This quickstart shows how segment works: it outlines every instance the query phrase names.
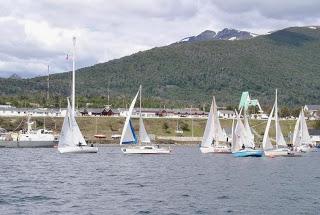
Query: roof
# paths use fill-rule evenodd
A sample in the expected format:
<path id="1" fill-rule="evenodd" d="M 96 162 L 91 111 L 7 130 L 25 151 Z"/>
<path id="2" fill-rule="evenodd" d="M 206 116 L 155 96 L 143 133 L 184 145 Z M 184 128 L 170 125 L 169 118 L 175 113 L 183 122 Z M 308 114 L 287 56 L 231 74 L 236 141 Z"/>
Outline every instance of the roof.
<path id="1" fill-rule="evenodd" d="M 224 114 L 235 114 L 235 112 L 231 110 L 218 110 L 219 113 Z"/>
<path id="2" fill-rule="evenodd" d="M 315 135 L 313 136 L 319 135 L 320 137 L 320 129 L 308 129 L 310 135 Z"/>
<path id="3" fill-rule="evenodd" d="M 315 111 L 320 110 L 320 105 L 305 105 L 305 109 L 307 109 L 309 111 Z"/>

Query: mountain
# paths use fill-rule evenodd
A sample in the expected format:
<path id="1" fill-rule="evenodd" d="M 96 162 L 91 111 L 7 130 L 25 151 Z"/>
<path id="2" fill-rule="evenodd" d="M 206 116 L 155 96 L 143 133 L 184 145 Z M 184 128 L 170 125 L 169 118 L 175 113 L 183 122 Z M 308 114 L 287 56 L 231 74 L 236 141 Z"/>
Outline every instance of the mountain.
<path id="1" fill-rule="evenodd" d="M 243 40 L 252 38 L 258 35 L 256 34 L 245 31 L 236 30 L 236 29 L 225 28 L 217 33 L 213 31 L 209 30 L 207 30 L 203 32 L 196 36 L 187 37 L 181 40 L 180 42 L 196 42 L 203 41 L 222 40 Z"/>
<path id="2" fill-rule="evenodd" d="M 298 105 L 320 103 L 320 65 L 319 61 L 320 51 L 320 27 L 291 27 L 265 35 L 261 35 L 247 40 L 216 40 L 187 43 L 177 43 L 162 47 L 155 48 L 118 59 L 77 70 L 76 85 L 77 95 L 89 97 L 107 95 L 108 84 L 112 95 L 127 96 L 131 98 L 138 89 L 139 84 L 143 84 L 143 97 L 166 99 L 173 101 L 183 101 L 197 105 L 211 102 L 212 96 L 215 95 L 218 105 L 238 104 L 242 91 L 249 91 L 252 97 L 259 99 L 261 105 L 271 105 L 274 100 L 275 88 L 278 88 L 279 99 L 279 105 L 297 106 Z M 45 76 L 36 78 L 19 80 L 9 79 L 0 79 L 0 94 L 10 96 L 18 95 L 31 96 L 41 92 L 45 95 L 47 83 Z M 52 93 L 69 96 L 70 72 L 51 75 L 50 89 Z"/>
<path id="3" fill-rule="evenodd" d="M 19 77 L 19 75 L 15 73 L 13 74 L 8 78 L 11 79 L 18 79 L 18 80 L 22 79 L 20 75 Z"/>

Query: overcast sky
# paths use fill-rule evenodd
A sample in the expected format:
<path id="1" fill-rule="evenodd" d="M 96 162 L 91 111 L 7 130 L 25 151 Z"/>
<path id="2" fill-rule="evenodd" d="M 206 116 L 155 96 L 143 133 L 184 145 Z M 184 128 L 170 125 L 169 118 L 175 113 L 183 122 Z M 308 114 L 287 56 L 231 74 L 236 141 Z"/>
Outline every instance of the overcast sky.
<path id="1" fill-rule="evenodd" d="M 23 77 L 28 77 L 46 74 L 48 63 L 52 73 L 70 71 L 72 62 L 65 60 L 66 54 L 71 52 L 73 35 L 77 37 L 77 68 L 87 66 L 132 54 L 138 51 L 145 50 L 158 46 L 163 46 L 177 41 L 185 37 L 198 34 L 207 29 L 218 31 L 226 27 L 250 31 L 254 33 L 262 34 L 266 32 L 291 26 L 320 25 L 320 0 L 270 0 L 266 1 L 258 0 L 148 0 L 43 0 L 39 1 L 29 0 L 1 0 L 0 15 L 0 76 L 5 77 L 14 72 Z"/>

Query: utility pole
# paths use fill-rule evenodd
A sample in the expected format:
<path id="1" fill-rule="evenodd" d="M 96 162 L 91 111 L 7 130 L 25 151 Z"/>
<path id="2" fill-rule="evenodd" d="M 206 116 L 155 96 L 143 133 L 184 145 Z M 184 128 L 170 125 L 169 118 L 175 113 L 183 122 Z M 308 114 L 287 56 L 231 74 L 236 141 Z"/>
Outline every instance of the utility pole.
<path id="1" fill-rule="evenodd" d="M 192 109 L 192 104 L 190 110 L 191 121 L 191 125 L 192 137 L 194 137 L 193 123 Z"/>

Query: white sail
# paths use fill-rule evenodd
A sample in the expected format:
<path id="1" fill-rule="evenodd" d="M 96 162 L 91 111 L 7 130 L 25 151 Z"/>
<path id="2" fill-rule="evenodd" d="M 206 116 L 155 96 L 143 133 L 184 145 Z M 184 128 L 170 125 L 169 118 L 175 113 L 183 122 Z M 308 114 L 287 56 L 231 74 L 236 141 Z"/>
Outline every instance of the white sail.
<path id="1" fill-rule="evenodd" d="M 201 147 L 207 147 L 211 146 L 211 145 L 213 141 L 213 134 L 212 136 L 213 128 L 213 117 L 214 107 L 213 100 L 210 109 L 210 111 L 208 117 L 208 118 L 204 132 L 201 144 Z"/>
<path id="2" fill-rule="evenodd" d="M 269 150 L 273 149 L 273 146 L 269 137 L 268 135 L 266 141 L 265 145 L 264 150 Z"/>
<path id="3" fill-rule="evenodd" d="M 301 125 L 300 129 L 301 127 L 301 144 L 304 145 L 308 145 L 312 143 L 309 133 L 307 126 L 306 120 L 304 115 L 303 108 L 301 111 L 301 119 L 300 121 Z"/>
<path id="4" fill-rule="evenodd" d="M 245 113 L 244 114 L 244 123 L 245 133 L 247 134 L 243 135 L 246 137 L 245 145 L 244 143 L 245 147 L 253 148 L 255 147 L 254 140 L 254 135 L 253 135 L 249 124 L 248 119 Z"/>
<path id="5" fill-rule="evenodd" d="M 136 144 L 136 140 L 133 128 L 130 120 L 132 113 L 134 107 L 138 96 L 140 91 L 141 90 L 139 90 L 133 100 L 129 108 L 129 110 L 126 117 L 125 123 L 123 128 L 121 137 L 120 141 L 120 145 L 124 143 L 128 143 L 135 142 Z"/>
<path id="6" fill-rule="evenodd" d="M 58 147 L 68 147 L 79 146 L 79 145 L 83 146 L 87 145 L 85 140 L 80 130 L 76 121 L 72 110 L 70 104 L 69 99 L 68 101 L 68 106 L 67 113 L 64 119 L 63 125 L 61 131 Z"/>
<path id="7" fill-rule="evenodd" d="M 218 114 L 217 107 L 215 99 L 215 97 L 213 97 L 213 118 L 214 122 L 213 127 L 213 132 L 214 140 L 217 142 L 222 141 L 226 141 L 226 139 L 223 133 L 223 132 L 219 119 Z"/>
<path id="8" fill-rule="evenodd" d="M 277 122 L 276 123 L 277 128 L 276 139 L 276 145 L 279 146 L 287 146 L 287 145 L 282 132 L 279 121 Z"/>
<path id="9" fill-rule="evenodd" d="M 276 144 L 277 148 L 279 146 L 285 146 L 287 145 L 283 136 L 279 121 L 278 112 L 277 95 L 277 90 L 276 88 L 275 103 L 274 105 L 275 109 L 275 114 L 274 112 L 275 118 L 275 122 L 276 138 Z"/>
<path id="10" fill-rule="evenodd" d="M 301 145 L 301 136 L 300 132 L 301 132 L 300 128 L 299 124 L 300 126 L 301 116 L 301 112 L 300 112 L 299 116 L 295 125 L 292 141 L 293 146 L 296 146 L 297 147 Z"/>
<path id="11" fill-rule="evenodd" d="M 244 126 L 240 118 L 240 114 L 237 114 L 237 123 L 234 130 L 234 135 L 232 141 L 232 151 L 239 151 L 242 147 L 243 145 L 246 146 L 247 139 L 246 136 L 246 131 Z"/>
<path id="12" fill-rule="evenodd" d="M 273 107 L 270 114 L 268 118 L 267 124 L 264 134 L 263 139 L 262 146 L 264 150 L 272 149 L 273 148 L 269 137 L 269 132 L 271 123 L 274 110 L 275 106 L 273 106 Z M 271 143 L 271 148 L 270 146 Z"/>
<path id="13" fill-rule="evenodd" d="M 139 138 L 141 143 L 149 143 L 151 142 L 149 137 L 146 131 L 142 118 L 140 116 L 139 125 L 140 125 L 139 130 Z"/>

